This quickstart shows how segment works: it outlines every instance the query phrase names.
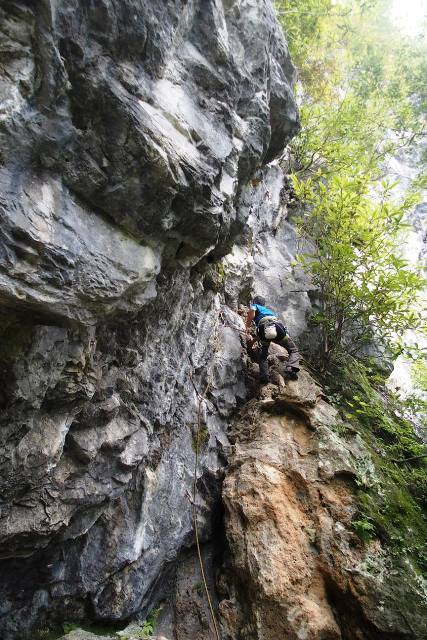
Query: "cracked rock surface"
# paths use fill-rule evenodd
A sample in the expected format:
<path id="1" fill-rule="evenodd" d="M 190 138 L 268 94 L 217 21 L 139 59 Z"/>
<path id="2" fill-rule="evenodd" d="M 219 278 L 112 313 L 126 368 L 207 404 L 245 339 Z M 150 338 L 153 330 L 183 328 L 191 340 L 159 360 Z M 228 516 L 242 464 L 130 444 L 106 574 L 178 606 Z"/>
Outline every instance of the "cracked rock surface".
<path id="1" fill-rule="evenodd" d="M 1 234 L 0 296 L 11 305 L 59 317 L 68 321 L 93 322 L 112 312 L 137 310 L 154 295 L 155 278 L 163 262 L 175 259 L 189 266 L 210 252 L 226 253 L 244 221 L 237 213 L 236 193 L 260 165 L 273 159 L 298 129 L 297 113 L 291 89 L 294 71 L 269 0 L 221 2 L 126 0 L 101 0 L 89 4 L 80 0 L 43 1 L 36 11 L 32 2 L 5 2 L 1 8 L 1 70 L 0 152 Z"/>
<path id="2" fill-rule="evenodd" d="M 245 639 L 274 640 L 281 638 L 313 640 L 421 639 L 425 637 L 426 604 L 421 582 L 405 561 L 389 557 L 377 539 L 363 546 L 350 525 L 358 509 L 354 499 L 354 483 L 361 467 L 374 469 L 369 453 L 357 436 L 341 437 L 337 431 L 339 424 L 336 410 L 323 399 L 321 390 L 306 371 L 300 371 L 299 381 L 284 381 L 276 371 L 276 384 L 270 384 L 244 406 L 230 436 L 234 443 L 223 488 L 226 532 L 228 547 L 221 583 L 227 597 L 218 605 L 226 640 Z"/>
<path id="3" fill-rule="evenodd" d="M 410 576 L 399 588 L 400 571 L 389 578 L 387 560 L 380 549 L 356 547 L 348 524 L 354 509 L 350 491 L 355 462 L 365 455 L 361 441 L 343 442 L 331 428 L 336 416 L 317 385 L 304 373 L 297 384 L 284 383 L 273 366 L 272 383 L 259 394 L 248 372 L 240 335 L 244 327 L 239 311 L 254 287 L 277 309 L 295 339 L 305 331 L 311 284 L 292 264 L 298 246 L 289 211 L 289 186 L 276 159 L 300 126 L 292 90 L 295 73 L 270 0 L 0 0 L 0 639 L 33 640 L 50 629 L 60 632 L 64 621 L 140 629 L 148 614 L 162 604 L 155 632 L 160 640 L 212 640 L 212 630 L 195 549 L 192 504 L 197 442 L 196 511 L 203 556 L 224 640 L 330 639 L 367 640 L 412 638 L 396 602 L 415 593 Z M 68 638 L 92 639 L 91 631 L 73 630 Z M 417 634 L 420 615 L 415 607 L 410 621 Z M 363 458 L 367 481 L 376 473 Z M 366 569 L 368 561 L 377 568 L 374 578 Z"/>
<path id="4" fill-rule="evenodd" d="M 294 70 L 270 0 L 169 0 L 162 2 L 150 0 L 7 0 L 0 3 L 0 431 L 1 546 L 0 635 L 4 640 L 32 637 L 37 630 L 86 619 L 122 621 L 145 616 L 159 600 L 168 596 L 177 571 L 179 575 L 195 542 L 189 496 L 192 489 L 199 396 L 209 381 L 210 391 L 203 405 L 198 478 L 198 516 L 202 543 L 210 539 L 218 521 L 221 482 L 228 444 L 226 430 L 229 418 L 246 397 L 238 332 L 220 319 L 226 316 L 240 329 L 242 320 L 222 303 L 217 264 L 245 228 L 250 212 L 240 193 L 253 174 L 279 154 L 300 125 L 292 92 Z M 171 632 L 182 634 L 173 619 L 182 604 L 171 609 Z"/>

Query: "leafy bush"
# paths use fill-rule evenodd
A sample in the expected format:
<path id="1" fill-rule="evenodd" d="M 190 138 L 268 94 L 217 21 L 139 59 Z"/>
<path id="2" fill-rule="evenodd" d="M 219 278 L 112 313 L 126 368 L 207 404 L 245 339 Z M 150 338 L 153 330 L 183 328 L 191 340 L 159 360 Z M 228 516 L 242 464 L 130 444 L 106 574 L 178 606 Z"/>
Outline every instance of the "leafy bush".
<path id="1" fill-rule="evenodd" d="M 320 309 L 311 319 L 320 328 L 319 353 L 320 364 L 325 367 L 336 352 L 343 350 L 355 354 L 376 337 L 389 346 L 393 344 L 400 350 L 402 337 L 407 329 L 421 326 L 422 318 L 414 303 L 425 284 L 424 278 L 399 253 L 402 231 L 407 227 L 404 217 L 414 204 L 413 196 L 409 197 L 399 204 L 394 204 L 391 198 L 392 185 L 382 184 L 382 195 L 378 202 L 373 201 L 369 189 L 369 180 L 361 177 L 333 176 L 326 181 L 293 179 L 295 193 L 308 209 L 306 214 L 296 220 L 300 234 L 310 242 L 309 253 L 298 255 L 297 260 L 318 291 Z"/>
<path id="2" fill-rule="evenodd" d="M 294 190 L 304 212 L 297 222 L 301 236 L 311 244 L 310 253 L 299 256 L 299 264 L 311 278 L 319 293 L 319 308 L 311 319 L 319 331 L 319 360 L 324 369 L 332 357 L 343 348 L 353 353 L 379 335 L 386 345 L 393 343 L 396 349 L 408 348 L 401 339 L 406 329 L 419 327 L 421 322 L 416 300 L 425 283 L 419 272 L 402 257 L 400 249 L 406 214 L 417 201 L 414 192 L 398 203 L 394 186 L 383 180 L 384 167 L 393 155 L 425 133 L 425 103 L 426 48 L 423 42 L 405 37 L 389 18 L 383 3 L 354 0 L 276 0 L 276 9 L 289 43 L 290 51 L 297 66 L 300 81 L 297 85 L 302 127 L 301 132 L 291 143 L 291 164 L 287 169 L 291 172 Z M 426 156 L 419 166 L 422 173 L 427 160 Z"/>

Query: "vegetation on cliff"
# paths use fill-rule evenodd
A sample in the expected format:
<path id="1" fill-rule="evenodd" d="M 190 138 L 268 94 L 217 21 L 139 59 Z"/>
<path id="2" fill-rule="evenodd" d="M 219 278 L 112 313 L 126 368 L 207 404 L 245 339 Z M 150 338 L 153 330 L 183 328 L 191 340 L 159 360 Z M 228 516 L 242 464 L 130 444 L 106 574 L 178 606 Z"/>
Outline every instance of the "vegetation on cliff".
<path id="1" fill-rule="evenodd" d="M 365 481 L 362 469 L 356 492 L 360 512 L 354 520 L 354 529 L 365 543 L 378 536 L 394 556 L 403 554 L 412 558 L 417 571 L 427 572 L 427 523 L 426 516 L 427 474 L 425 446 L 416 434 L 402 400 L 391 395 L 385 384 L 386 372 L 380 371 L 375 361 L 360 357 L 366 345 L 379 338 L 387 349 L 396 353 L 405 348 L 403 337 L 408 328 L 422 330 L 421 296 L 425 283 L 420 270 L 402 255 L 407 214 L 417 202 L 416 190 L 425 187 L 425 158 L 421 158 L 419 174 L 403 197 L 397 198 L 395 186 L 388 178 L 390 159 L 419 143 L 425 133 L 426 111 L 427 48 L 423 37 L 411 38 L 401 33 L 389 18 L 390 3 L 381 0 L 370 2 L 347 0 L 336 3 L 330 0 L 279 1 L 275 4 L 299 73 L 298 90 L 303 131 L 291 145 L 291 167 L 294 190 L 304 212 L 296 218 L 301 235 L 311 242 L 311 254 L 299 256 L 298 263 L 311 277 L 319 293 L 319 305 L 311 318 L 320 335 L 316 362 L 331 399 L 340 410 L 344 426 L 342 435 L 356 431 L 368 446 L 375 462 L 376 478 L 374 482 Z M 423 376 L 423 367 L 419 364 L 416 370 L 418 383 Z"/>
<path id="2" fill-rule="evenodd" d="M 401 250 L 406 229 L 406 215 L 418 200 L 413 188 L 400 200 L 395 196 L 394 184 L 387 178 L 390 158 L 425 136 L 427 49 L 422 39 L 409 39 L 402 35 L 387 16 L 387 3 L 380 1 L 369 3 L 351 0 L 335 3 L 330 0 L 305 0 L 305 3 L 277 1 L 277 10 L 289 40 L 290 49 L 298 68 L 300 81 L 297 88 L 301 105 L 302 132 L 292 143 L 292 178 L 297 197 L 305 206 L 306 213 L 297 219 L 301 234 L 313 243 L 313 253 L 299 258 L 303 268 L 311 275 L 320 292 L 320 309 L 312 318 L 320 326 L 319 357 L 323 366 L 341 349 L 356 352 L 363 343 L 369 343 L 374 335 L 399 351 L 404 347 L 402 338 L 406 330 L 421 327 L 422 317 L 417 299 L 425 284 L 419 270 L 404 257 Z M 421 171 L 415 186 L 422 186 L 424 178 Z"/>
<path id="3" fill-rule="evenodd" d="M 366 478 L 365 470 L 361 467 L 356 490 L 359 512 L 353 523 L 354 528 L 362 540 L 367 542 L 377 536 L 385 544 L 396 558 L 403 554 L 412 557 L 416 569 L 427 576 L 427 520 L 426 516 L 427 502 L 427 466 L 425 460 L 425 446 L 414 431 L 413 425 L 403 414 L 402 401 L 388 391 L 385 384 L 387 373 L 380 369 L 374 359 L 361 361 L 347 355 L 335 361 L 325 384 L 330 399 L 339 409 L 343 422 L 341 435 L 345 438 L 357 432 L 367 446 L 375 465 L 375 478 Z"/>

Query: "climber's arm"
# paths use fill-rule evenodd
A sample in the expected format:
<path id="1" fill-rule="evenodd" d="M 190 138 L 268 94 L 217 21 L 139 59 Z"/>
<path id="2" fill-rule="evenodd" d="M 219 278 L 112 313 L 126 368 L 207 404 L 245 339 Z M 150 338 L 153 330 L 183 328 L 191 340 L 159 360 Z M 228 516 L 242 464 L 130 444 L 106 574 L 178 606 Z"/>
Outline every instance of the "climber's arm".
<path id="1" fill-rule="evenodd" d="M 247 315 L 245 323 L 245 327 L 246 331 L 249 331 L 250 328 L 253 320 L 255 316 L 255 311 L 254 309 L 250 309 Z"/>

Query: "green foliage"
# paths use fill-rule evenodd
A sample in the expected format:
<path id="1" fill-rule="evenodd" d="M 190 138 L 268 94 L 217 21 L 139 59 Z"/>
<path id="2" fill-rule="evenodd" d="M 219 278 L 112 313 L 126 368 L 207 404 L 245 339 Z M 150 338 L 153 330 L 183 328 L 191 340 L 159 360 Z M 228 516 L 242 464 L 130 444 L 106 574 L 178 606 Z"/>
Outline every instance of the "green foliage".
<path id="1" fill-rule="evenodd" d="M 151 612 L 147 617 L 140 628 L 133 628 L 128 632 L 122 632 L 118 634 L 120 636 L 120 640 L 129 640 L 135 638 L 141 639 L 148 638 L 152 636 L 154 632 L 158 616 L 162 607 L 158 607 Z"/>
<path id="2" fill-rule="evenodd" d="M 332 0 L 306 0 L 302 3 L 298 0 L 276 0 L 275 4 L 278 17 L 284 28 L 293 60 L 299 71 L 301 81 L 304 85 L 324 87 L 327 83 L 325 76 L 327 67 L 324 58 L 320 53 L 321 47 L 317 48 L 315 44 L 322 40 L 325 17 L 332 13 L 333 5 Z M 338 13 L 338 9 L 334 10 Z"/>
<path id="3" fill-rule="evenodd" d="M 134 629 L 129 635 L 128 633 L 120 634 L 120 640 L 142 639 L 147 638 L 152 636 L 154 631 L 154 626 L 152 623 L 145 621 L 140 629 Z"/>
<path id="4" fill-rule="evenodd" d="M 383 477 L 380 485 L 368 491 L 360 491 L 357 497 L 362 518 L 373 523 L 376 531 L 383 543 L 387 545 L 391 553 L 398 556 L 403 553 L 412 558 L 419 570 L 427 576 L 427 553 L 425 541 L 427 530 L 425 513 L 409 493 L 405 485 L 404 476 L 388 468 L 388 476 Z"/>
<path id="5" fill-rule="evenodd" d="M 381 382 L 379 386 L 380 392 L 375 389 L 376 380 L 384 379 L 379 373 L 375 373 L 375 364 L 371 362 L 369 366 L 353 358 L 347 356 L 332 365 L 332 381 L 328 382 L 334 392 L 337 399 L 336 403 L 346 419 L 351 423 L 365 429 L 370 438 L 370 442 L 378 441 L 381 445 L 380 449 L 390 461 L 410 459 L 427 453 L 427 448 L 421 441 L 414 431 L 413 424 L 403 416 L 402 405 L 402 400 L 388 391 Z"/>
<path id="6" fill-rule="evenodd" d="M 332 0 L 276 0 L 275 4 L 277 13 L 287 38 L 291 54 L 298 71 L 299 81 L 298 89 L 304 109 L 302 114 L 303 138 L 295 141 L 302 151 L 312 151 L 312 135 L 324 145 L 333 144 L 338 152 L 345 143 L 366 145 L 371 147 L 385 138 L 384 133 L 390 126 L 395 132 L 411 131 L 417 135 L 423 132 L 423 116 L 427 109 L 427 63 L 425 39 L 404 36 L 390 20 L 388 3 L 379 1 L 341 0 L 338 4 Z M 364 142 L 360 135 L 362 130 L 371 135 Z M 334 134 L 347 133 L 347 138 L 340 139 Z"/>
<path id="7" fill-rule="evenodd" d="M 412 378 L 414 382 L 421 391 L 427 393 L 427 361 L 419 359 L 419 360 L 412 364 L 411 371 Z"/>
<path id="8" fill-rule="evenodd" d="M 375 525 L 367 518 L 358 520 L 354 520 L 352 523 L 353 528 L 361 540 L 365 543 L 370 542 L 375 536 Z"/>
<path id="9" fill-rule="evenodd" d="M 79 624 L 66 622 L 64 623 L 63 624 L 63 630 L 64 634 L 67 634 L 74 630 L 81 628 Z"/>
<path id="10" fill-rule="evenodd" d="M 154 631 L 154 624 L 150 621 L 146 620 L 145 622 L 144 620 L 143 626 L 141 631 L 138 635 L 137 637 L 144 638 L 152 636 Z"/>
<path id="11" fill-rule="evenodd" d="M 309 274 L 320 293 L 320 308 L 312 318 L 321 333 L 320 354 L 321 365 L 327 366 L 331 357 L 344 346 L 355 353 L 374 336 L 381 338 L 386 346 L 393 342 L 396 350 L 404 348 L 402 337 L 406 329 L 420 327 L 420 313 L 417 303 L 418 294 L 425 284 L 418 271 L 402 257 L 400 249 L 405 230 L 405 214 L 416 204 L 416 195 L 410 194 L 402 201 L 397 201 L 394 187 L 382 179 L 388 159 L 400 149 L 417 141 L 424 132 L 425 122 L 427 62 L 426 47 L 422 40 L 415 42 L 401 35 L 388 18 L 386 3 L 346 0 L 336 3 L 331 0 L 276 0 L 276 8 L 288 39 L 290 50 L 297 67 L 300 81 L 298 87 L 302 129 L 291 145 L 294 190 L 306 213 L 297 221 L 301 236 L 313 246 L 313 252 L 299 256 L 300 267 Z M 422 185 L 423 162 L 418 184 Z"/>
<path id="12" fill-rule="evenodd" d="M 309 212 L 296 221 L 301 234 L 311 242 L 310 254 L 299 255 L 297 259 L 304 270 L 310 273 L 313 283 L 319 291 L 320 309 L 311 319 L 321 327 L 320 355 L 322 364 L 327 364 L 332 354 L 343 346 L 345 339 L 351 338 L 351 344 L 346 344 L 346 350 L 355 353 L 375 336 L 380 337 L 388 345 L 396 343 L 408 328 L 415 328 L 422 323 L 420 312 L 414 308 L 414 300 L 425 284 L 425 279 L 398 254 L 402 231 L 405 227 L 404 214 L 415 203 L 412 196 L 400 204 L 393 204 L 389 196 L 392 186 L 382 183 L 383 194 L 378 202 L 372 201 L 365 182 L 355 177 L 351 178 L 332 176 L 327 185 L 309 178 L 305 182 L 294 177 L 294 188 L 297 195 L 309 208 Z"/>
<path id="13" fill-rule="evenodd" d="M 223 262 L 219 262 L 216 264 L 216 268 L 221 284 L 224 284 L 226 277 L 226 270 Z"/>
<path id="14" fill-rule="evenodd" d="M 194 586 L 193 587 L 193 591 L 196 591 L 199 596 L 200 596 L 203 594 L 204 588 L 203 582 L 196 582 Z"/>
<path id="15" fill-rule="evenodd" d="M 152 610 L 149 614 L 144 622 L 143 622 L 141 630 L 136 637 L 141 638 L 146 638 L 152 636 L 154 632 L 157 622 L 159 616 L 162 609 L 162 605 L 159 605 Z"/>
<path id="16" fill-rule="evenodd" d="M 202 427 L 194 432 L 192 436 L 192 448 L 195 453 L 199 452 L 202 447 L 208 442 L 209 438 L 209 432 L 207 427 Z"/>

